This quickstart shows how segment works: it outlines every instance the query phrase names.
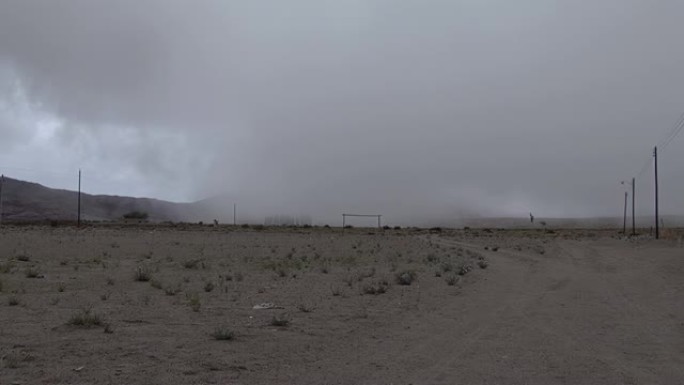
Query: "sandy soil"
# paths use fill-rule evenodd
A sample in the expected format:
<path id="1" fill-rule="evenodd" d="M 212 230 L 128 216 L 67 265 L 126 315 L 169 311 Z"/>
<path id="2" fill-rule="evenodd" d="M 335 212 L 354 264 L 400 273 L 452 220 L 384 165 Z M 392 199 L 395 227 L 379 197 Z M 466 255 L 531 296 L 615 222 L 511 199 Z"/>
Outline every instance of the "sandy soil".
<path id="1" fill-rule="evenodd" d="M 0 384 L 597 384 L 684 384 L 684 249 L 680 241 L 622 240 L 610 232 L 458 231 L 431 234 L 425 231 L 377 231 L 355 229 L 342 235 L 338 229 L 267 230 L 216 228 L 91 228 L 7 227 L 0 229 Z M 97 315 L 101 324 L 88 327 L 71 324 L 75 315 Z M 216 329 L 234 332 L 233 340 L 216 340 Z M 138 268 L 150 273 L 150 281 L 135 281 Z M 400 285 L 396 278 L 417 274 L 411 285 Z M 273 303 L 281 309 L 254 310 L 254 304 Z M 274 318 L 287 320 L 286 326 L 274 326 Z M 386 293 L 367 294 L 382 287 Z"/>

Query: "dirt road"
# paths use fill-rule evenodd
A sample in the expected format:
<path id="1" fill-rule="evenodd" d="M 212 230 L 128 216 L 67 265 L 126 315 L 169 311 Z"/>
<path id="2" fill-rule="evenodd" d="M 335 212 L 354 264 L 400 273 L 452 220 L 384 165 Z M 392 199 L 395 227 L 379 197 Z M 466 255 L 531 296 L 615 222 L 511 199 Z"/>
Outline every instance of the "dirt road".
<path id="1" fill-rule="evenodd" d="M 596 241 L 555 241 L 544 254 L 503 251 L 487 253 L 493 264 L 486 278 L 470 286 L 455 302 L 445 303 L 445 309 L 454 321 L 430 323 L 429 316 L 416 332 L 427 337 L 415 348 L 405 352 L 403 359 L 416 358 L 419 363 L 407 377 L 415 384 L 684 384 L 684 309 L 682 298 L 684 291 L 684 249 L 653 243 L 640 246 L 612 239 Z M 472 245 L 446 239 L 435 240 L 444 245 L 468 246 Z"/>

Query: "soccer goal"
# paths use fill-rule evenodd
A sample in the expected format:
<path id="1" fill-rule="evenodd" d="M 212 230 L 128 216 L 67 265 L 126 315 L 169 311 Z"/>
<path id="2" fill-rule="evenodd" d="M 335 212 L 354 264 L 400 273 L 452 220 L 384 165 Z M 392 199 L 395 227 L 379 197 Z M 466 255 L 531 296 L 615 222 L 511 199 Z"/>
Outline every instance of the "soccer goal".
<path id="1" fill-rule="evenodd" d="M 347 225 L 347 218 L 350 217 L 358 217 L 373 218 L 377 218 L 377 227 L 381 229 L 382 223 L 382 215 L 368 214 L 342 214 L 343 218 L 343 226 L 341 227 L 345 228 Z"/>

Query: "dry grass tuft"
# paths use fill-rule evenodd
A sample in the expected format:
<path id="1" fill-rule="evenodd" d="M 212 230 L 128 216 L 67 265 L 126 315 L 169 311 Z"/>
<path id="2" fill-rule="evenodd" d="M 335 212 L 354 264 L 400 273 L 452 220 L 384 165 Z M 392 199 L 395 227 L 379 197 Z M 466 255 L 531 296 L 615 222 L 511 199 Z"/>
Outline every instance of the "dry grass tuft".
<path id="1" fill-rule="evenodd" d="M 145 266 L 139 266 L 136 270 L 134 276 L 134 280 L 138 282 L 149 282 L 151 279 L 151 271 L 149 267 Z"/>
<path id="2" fill-rule="evenodd" d="M 235 339 L 235 332 L 230 329 L 226 327 L 217 327 L 211 335 L 215 340 L 224 341 L 231 341 Z"/>
<path id="3" fill-rule="evenodd" d="M 67 325 L 74 326 L 82 328 L 89 328 L 101 326 L 104 326 L 104 322 L 97 314 L 92 312 L 92 309 L 88 308 L 87 309 L 83 309 L 76 313 L 72 315 L 70 319 L 68 320 Z"/>

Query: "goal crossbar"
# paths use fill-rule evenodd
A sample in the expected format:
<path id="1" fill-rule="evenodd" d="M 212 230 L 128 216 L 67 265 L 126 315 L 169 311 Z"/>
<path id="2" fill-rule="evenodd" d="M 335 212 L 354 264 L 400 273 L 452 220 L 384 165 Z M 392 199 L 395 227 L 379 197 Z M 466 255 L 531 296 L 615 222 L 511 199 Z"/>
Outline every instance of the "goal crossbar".
<path id="1" fill-rule="evenodd" d="M 372 214 L 348 214 L 344 213 L 342 214 L 343 218 L 343 226 L 341 227 L 345 228 L 346 226 L 346 218 L 349 217 L 373 217 L 377 218 L 378 226 L 378 228 L 381 228 L 381 221 L 382 215 Z"/>

